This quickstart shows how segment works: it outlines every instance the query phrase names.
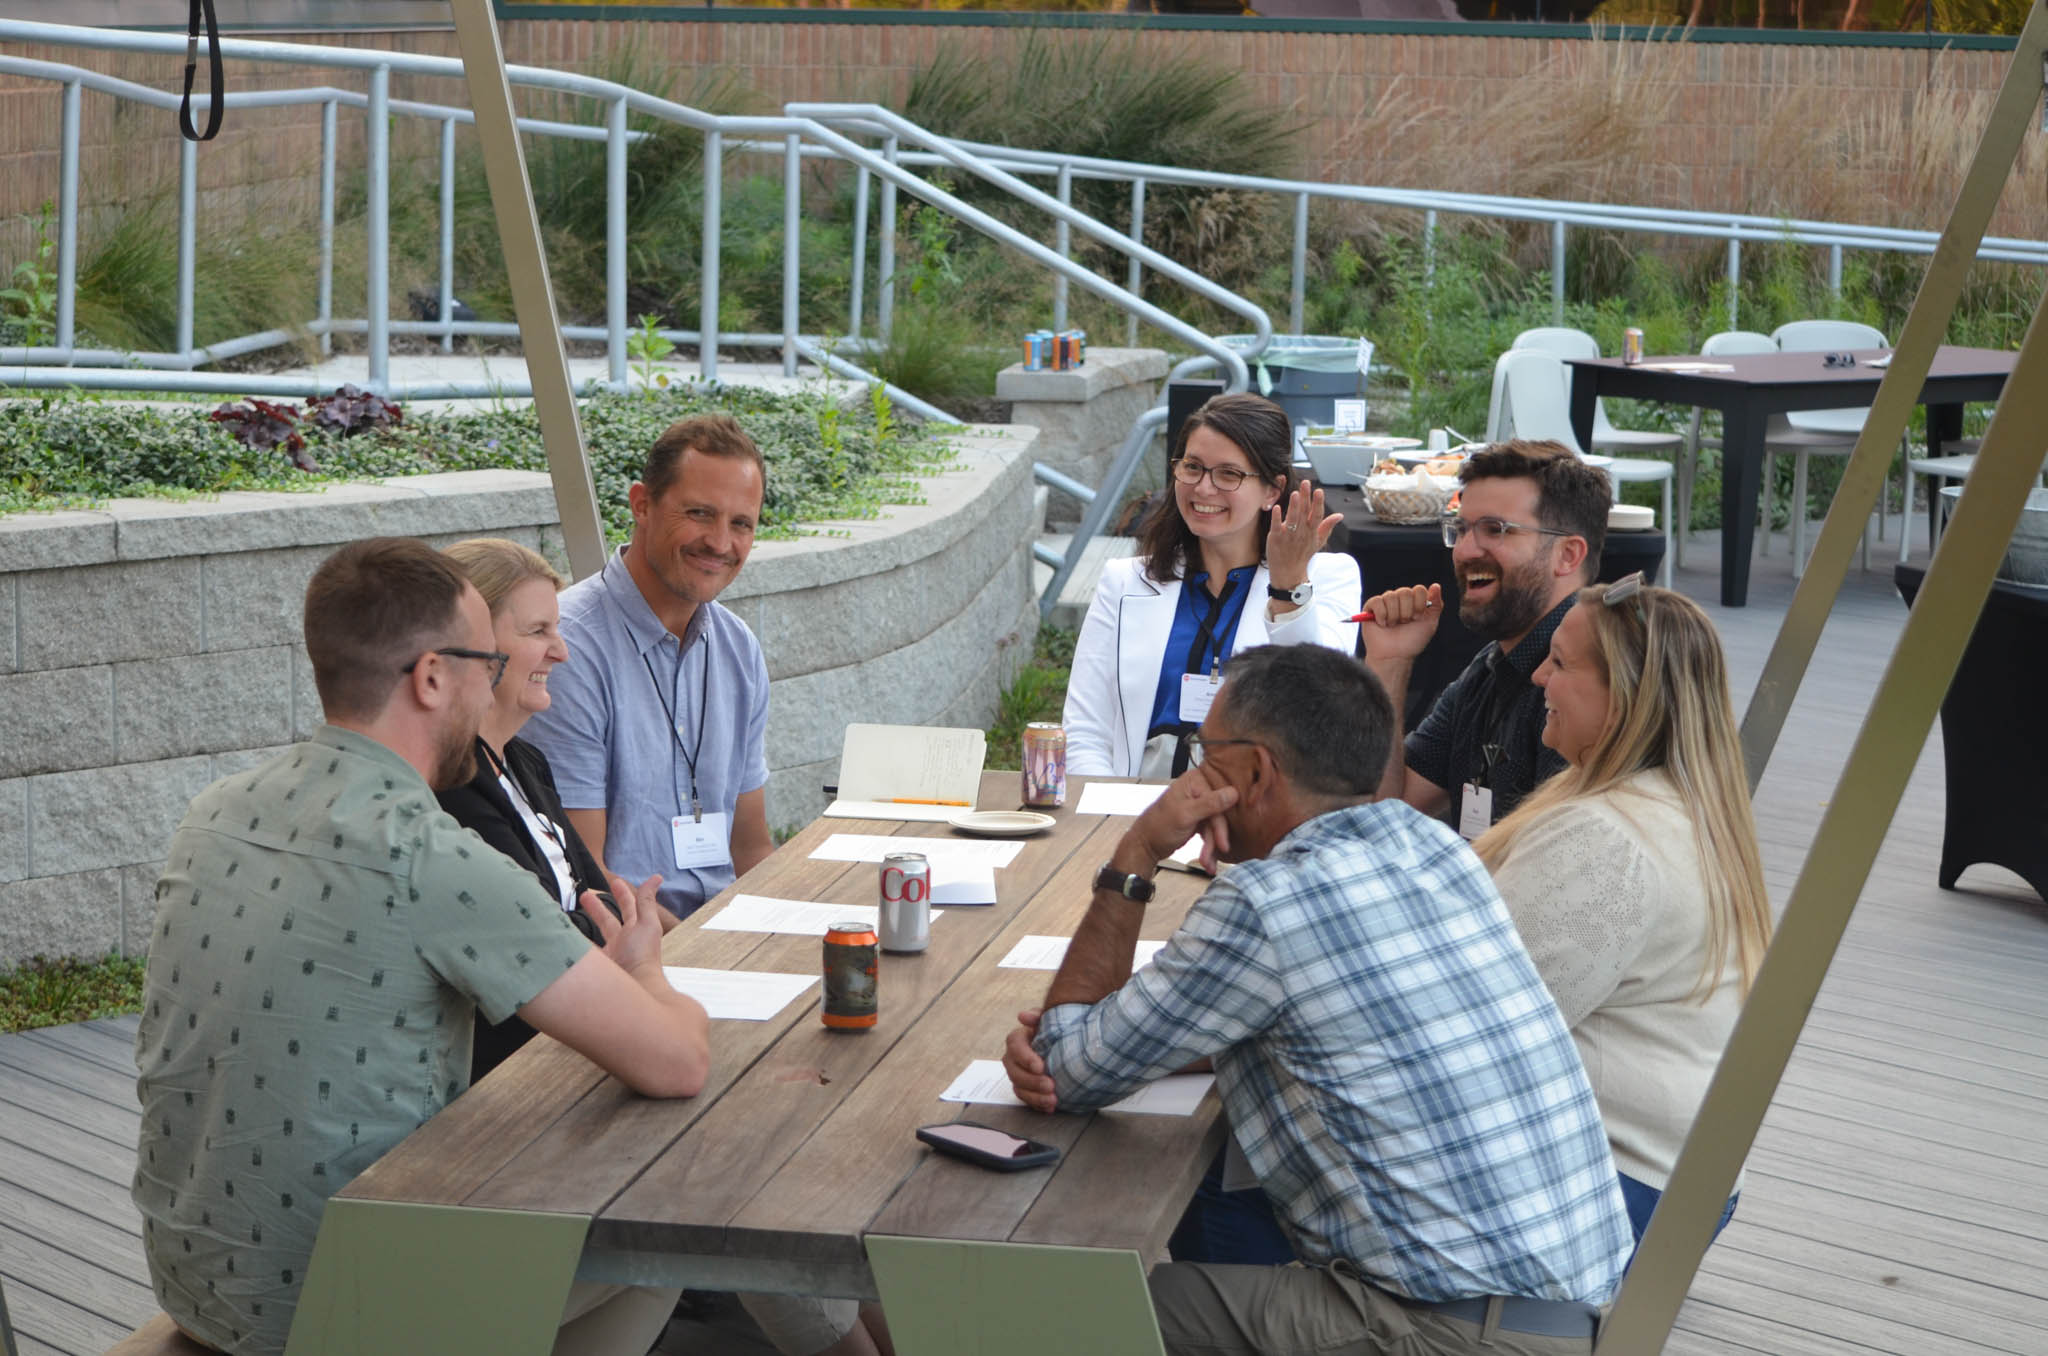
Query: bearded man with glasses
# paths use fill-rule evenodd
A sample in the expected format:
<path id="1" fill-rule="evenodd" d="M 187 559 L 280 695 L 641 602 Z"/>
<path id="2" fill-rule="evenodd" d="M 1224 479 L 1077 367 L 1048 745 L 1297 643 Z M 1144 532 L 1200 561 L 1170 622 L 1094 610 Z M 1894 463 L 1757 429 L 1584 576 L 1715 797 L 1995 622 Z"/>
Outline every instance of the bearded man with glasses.
<path id="1" fill-rule="evenodd" d="M 1530 679 L 1549 653 L 1551 638 L 1581 588 L 1592 581 L 1603 550 L 1612 491 L 1608 476 L 1556 442 L 1515 440 L 1488 447 L 1464 460 L 1458 508 L 1444 519 L 1444 541 L 1452 551 L 1462 625 L 1489 642 L 1395 750 L 1384 771 L 1379 792 L 1447 820 L 1470 840 L 1507 815 L 1534 786 L 1566 765 L 1540 741 L 1545 719 L 1543 692 Z M 1365 601 L 1373 619 L 1361 628 L 1367 666 L 1387 690 L 1397 712 L 1403 711 L 1412 665 L 1434 636 L 1442 600 L 1439 585 L 1390 590 Z"/>

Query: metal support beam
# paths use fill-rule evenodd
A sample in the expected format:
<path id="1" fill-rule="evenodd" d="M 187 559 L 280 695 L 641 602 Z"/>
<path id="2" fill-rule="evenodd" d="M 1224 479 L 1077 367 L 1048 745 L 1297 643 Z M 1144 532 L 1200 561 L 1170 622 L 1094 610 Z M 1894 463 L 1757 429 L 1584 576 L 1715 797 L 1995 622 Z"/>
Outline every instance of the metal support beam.
<path id="1" fill-rule="evenodd" d="M 82 86 L 78 80 L 65 82 L 62 92 L 57 287 L 54 342 L 60 349 L 73 345 L 75 326 L 75 286 L 78 251 L 79 180 Z"/>
<path id="2" fill-rule="evenodd" d="M 700 245 L 700 284 L 699 367 L 703 381 L 716 381 L 718 374 L 720 259 L 722 227 L 723 135 L 713 129 L 705 134 L 703 148 L 704 197 Z"/>
<path id="3" fill-rule="evenodd" d="M 782 364 L 784 377 L 796 377 L 798 368 L 797 339 L 799 323 L 801 196 L 801 136 L 790 133 L 785 139 L 783 244 L 782 273 Z"/>
<path id="4" fill-rule="evenodd" d="M 516 313 L 572 573 L 580 579 L 601 570 L 606 550 L 536 212 L 518 135 L 497 26 L 488 0 L 451 0 L 462 57 L 503 253 L 510 277 Z"/>
<path id="5" fill-rule="evenodd" d="M 442 120 L 440 141 L 439 222 L 439 271 L 438 318 L 444 329 L 441 339 L 441 352 L 453 352 L 453 308 L 455 184 L 455 119 Z"/>
<path id="6" fill-rule="evenodd" d="M 885 176 L 881 184 L 878 229 L 878 262 L 877 335 L 886 346 L 892 335 L 897 269 L 896 246 L 897 186 L 893 178 Z M 883 154 L 887 162 L 893 165 L 900 161 L 900 141 L 892 135 L 883 139 Z"/>
<path id="7" fill-rule="evenodd" d="M 1143 244 L 1146 191 L 1146 181 L 1142 178 L 1134 178 L 1131 187 L 1131 213 L 1128 234 L 1131 239 Z M 1142 296 L 1143 269 L 1141 261 L 1135 254 L 1129 259 L 1127 289 L 1133 296 Z M 1127 317 L 1127 346 L 1136 347 L 1139 341 L 1139 318 L 1133 313 Z"/>
<path id="8" fill-rule="evenodd" d="M 864 321 L 865 283 L 867 262 L 870 173 L 864 166 L 856 171 L 853 228 L 852 267 L 850 289 L 848 338 L 859 339 Z"/>
<path id="9" fill-rule="evenodd" d="M 1053 310 L 1053 329 L 1060 330 L 1067 329 L 1068 295 L 1068 281 L 1064 275 L 1056 273 L 1054 277 Z M 1072 165 L 1062 163 L 1057 173 L 1056 196 L 1062 206 L 1072 206 Z M 1071 226 L 1062 218 L 1055 223 L 1055 250 L 1063 260 L 1071 257 Z"/>
<path id="10" fill-rule="evenodd" d="M 390 69 L 380 64 L 370 73 L 366 118 L 366 182 L 365 195 L 367 238 L 366 271 L 366 301 L 368 372 L 367 386 L 381 394 L 389 388 L 389 99 Z"/>
<path id="11" fill-rule="evenodd" d="M 197 142 L 180 138 L 179 205 L 177 248 L 178 266 L 177 282 L 176 352 L 182 357 L 189 357 L 194 347 L 194 324 L 196 249 L 197 181 Z"/>
<path id="12" fill-rule="evenodd" d="M 623 95 L 610 104 L 607 126 L 606 155 L 606 203 L 607 337 L 608 378 L 615 390 L 626 390 L 627 376 L 626 332 L 627 322 L 627 201 L 628 102 Z"/>
<path id="13" fill-rule="evenodd" d="M 1290 303 L 1290 333 L 1300 337 L 1304 331 L 1304 322 L 1308 229 L 1310 199 L 1308 194 L 1302 193 L 1296 196 L 1293 224 Z"/>
<path id="14" fill-rule="evenodd" d="M 321 154 L 319 188 L 319 245 L 320 255 L 316 320 L 320 323 L 319 350 L 323 357 L 332 353 L 332 339 L 327 327 L 333 319 L 333 286 L 338 104 L 331 98 L 323 102 L 321 108 Z"/>
<path id="15" fill-rule="evenodd" d="M 1932 563 L 1834 791 L 1776 934 L 1597 1347 L 1602 1356 L 1661 1351 L 1799 1036 L 1979 615 L 2048 445 L 2048 329 L 2038 308 L 1948 531 Z M 1964 276 L 2033 115 L 2048 38 L 2048 11 L 2036 0 L 1974 159 L 1905 327 L 1746 717 L 1742 736 L 1753 786 L 1758 781 L 1885 477 L 1889 460 L 1953 312 Z"/>

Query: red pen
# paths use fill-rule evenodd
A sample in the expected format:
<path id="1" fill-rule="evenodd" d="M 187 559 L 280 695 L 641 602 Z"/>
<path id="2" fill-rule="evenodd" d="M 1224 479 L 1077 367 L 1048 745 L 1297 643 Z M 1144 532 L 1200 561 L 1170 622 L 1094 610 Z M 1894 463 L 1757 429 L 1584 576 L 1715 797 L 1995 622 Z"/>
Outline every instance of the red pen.
<path id="1" fill-rule="evenodd" d="M 1375 614 L 1370 609 L 1350 616 L 1348 620 L 1355 623 L 1362 622 L 1371 622 L 1376 620 Z M 1439 606 L 1438 601 L 1434 599 L 1425 600 L 1424 606 L 1425 610 Z"/>

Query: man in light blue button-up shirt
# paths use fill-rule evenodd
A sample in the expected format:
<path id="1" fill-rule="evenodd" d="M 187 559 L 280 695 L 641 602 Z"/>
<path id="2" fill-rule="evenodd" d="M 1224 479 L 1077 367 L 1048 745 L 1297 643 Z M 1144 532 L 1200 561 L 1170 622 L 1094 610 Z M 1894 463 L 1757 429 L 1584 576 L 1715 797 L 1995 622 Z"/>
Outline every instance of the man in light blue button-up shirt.
<path id="1" fill-rule="evenodd" d="M 635 881 L 661 874 L 660 903 L 678 917 L 687 915 L 773 850 L 765 813 L 768 676 L 761 648 L 747 626 L 714 600 L 736 577 L 750 553 L 765 491 L 763 461 L 753 441 L 729 415 L 701 415 L 673 424 L 654 444 L 630 496 L 635 530 L 599 575 L 581 580 L 561 596 L 561 627 L 571 658 L 550 674 L 551 705 L 531 719 L 524 735 L 547 755 L 569 819 L 607 869 Z"/>

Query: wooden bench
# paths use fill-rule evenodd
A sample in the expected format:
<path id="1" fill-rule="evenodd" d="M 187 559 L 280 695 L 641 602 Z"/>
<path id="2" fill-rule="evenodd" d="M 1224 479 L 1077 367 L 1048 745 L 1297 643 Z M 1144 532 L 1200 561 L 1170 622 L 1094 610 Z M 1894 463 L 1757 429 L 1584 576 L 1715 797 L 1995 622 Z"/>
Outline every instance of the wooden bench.
<path id="1" fill-rule="evenodd" d="M 105 1356 L 217 1356 L 212 1350 L 186 1337 L 166 1314 L 159 1313 L 107 1352 Z"/>

